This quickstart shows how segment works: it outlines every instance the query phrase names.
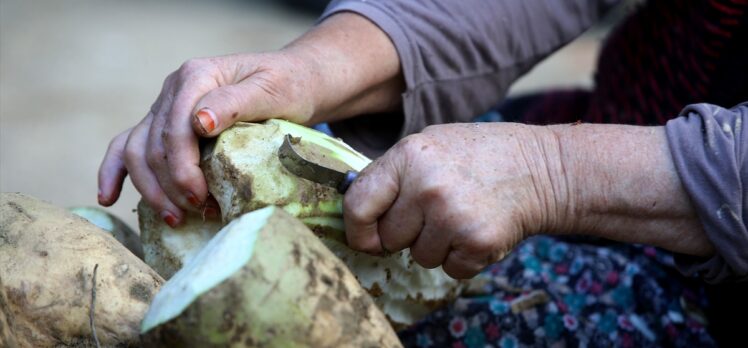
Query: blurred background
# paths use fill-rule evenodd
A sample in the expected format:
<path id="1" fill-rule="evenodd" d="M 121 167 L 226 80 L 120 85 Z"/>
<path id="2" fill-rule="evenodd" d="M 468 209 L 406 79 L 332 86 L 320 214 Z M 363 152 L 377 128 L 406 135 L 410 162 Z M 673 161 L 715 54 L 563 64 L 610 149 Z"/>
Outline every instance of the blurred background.
<path id="1" fill-rule="evenodd" d="M 238 0 L 197 1 L 137 0 L 124 1 L 104 0 L 0 0 L 0 191 L 25 193 L 64 207 L 96 204 L 98 166 L 111 138 L 143 118 L 158 94 L 164 78 L 189 58 L 278 49 L 313 25 L 325 1 L 288 0 L 284 1 Z M 544 62 L 512 87 L 511 93 L 515 94 L 552 86 L 589 86 L 600 41 L 609 25 L 595 28 Z M 128 180 L 119 202 L 108 210 L 137 229 L 137 218 L 134 212 L 139 196 Z"/>

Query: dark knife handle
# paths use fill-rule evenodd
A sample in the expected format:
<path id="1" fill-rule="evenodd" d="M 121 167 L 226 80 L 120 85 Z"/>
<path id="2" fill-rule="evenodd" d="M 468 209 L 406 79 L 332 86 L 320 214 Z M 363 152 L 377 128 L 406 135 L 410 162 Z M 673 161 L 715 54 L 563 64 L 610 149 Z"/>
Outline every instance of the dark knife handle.
<path id="1" fill-rule="evenodd" d="M 352 183 L 357 177 L 358 176 L 358 172 L 354 171 L 350 170 L 352 171 L 347 171 L 346 174 L 345 178 L 340 184 L 337 188 L 338 192 L 344 195 Z"/>

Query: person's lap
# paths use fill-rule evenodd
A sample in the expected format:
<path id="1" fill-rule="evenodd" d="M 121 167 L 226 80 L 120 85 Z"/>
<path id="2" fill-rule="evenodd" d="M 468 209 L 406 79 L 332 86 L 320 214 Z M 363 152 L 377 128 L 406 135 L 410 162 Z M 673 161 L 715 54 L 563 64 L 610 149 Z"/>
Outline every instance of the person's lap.
<path id="1" fill-rule="evenodd" d="M 581 237 L 574 238 L 534 237 L 525 241 L 504 259 L 488 268 L 478 276 L 476 282 L 483 285 L 481 291 L 463 296 L 398 334 L 407 347 L 497 347 L 566 345 L 571 346 L 717 346 L 706 328 L 708 323 L 704 313 L 709 306 L 704 284 L 697 280 L 686 278 L 676 271 L 671 253 L 651 247 L 624 244 Z M 566 123 L 584 119 L 591 93 L 582 89 L 546 92 L 509 99 L 490 111 L 475 118 L 477 122 L 517 122 L 537 124 Z M 332 135 L 330 128 L 323 124 L 314 128 Z"/>
<path id="2" fill-rule="evenodd" d="M 564 345 L 573 346 L 716 346 L 706 329 L 706 321 L 703 308 L 708 306 L 703 286 L 698 281 L 685 279 L 675 271 L 671 255 L 655 248 L 606 242 L 591 244 L 584 240 L 570 240 L 548 237 L 534 237 L 524 242 L 503 260 L 491 266 L 478 276 L 485 284 L 481 293 L 462 297 L 450 305 L 433 313 L 422 321 L 399 333 L 405 346 L 424 347 L 496 347 Z"/>

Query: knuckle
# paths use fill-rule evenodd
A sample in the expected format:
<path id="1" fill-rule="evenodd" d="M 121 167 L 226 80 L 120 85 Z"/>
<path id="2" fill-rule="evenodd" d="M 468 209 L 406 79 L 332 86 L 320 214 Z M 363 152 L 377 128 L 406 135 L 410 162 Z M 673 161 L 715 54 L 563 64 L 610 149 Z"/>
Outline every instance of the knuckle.
<path id="1" fill-rule="evenodd" d="M 173 130 L 171 126 L 167 124 L 161 131 L 159 136 L 162 143 L 168 148 L 170 148 L 174 142 L 175 138 L 175 135 Z"/>
<path id="2" fill-rule="evenodd" d="M 173 82 L 178 76 L 178 74 L 179 70 L 178 70 L 171 73 L 164 79 L 164 84 L 163 82 L 162 88 L 164 88 Z"/>
<path id="3" fill-rule="evenodd" d="M 366 222 L 366 217 L 363 211 L 359 208 L 359 204 L 353 201 L 355 200 L 350 198 L 346 195 L 344 198 L 343 206 L 344 216 L 345 219 L 354 224 L 360 224 Z"/>
<path id="4" fill-rule="evenodd" d="M 173 184 L 182 189 L 190 188 L 194 182 L 193 177 L 185 170 L 171 170 L 170 175 L 172 179 Z"/>
<path id="5" fill-rule="evenodd" d="M 346 240 L 347 244 L 351 249 L 371 254 L 377 253 L 379 246 L 371 244 L 371 237 L 364 233 L 350 229 L 346 229 Z"/>
<path id="6" fill-rule="evenodd" d="M 445 264 L 443 267 L 443 271 L 449 276 L 452 278 L 457 279 L 462 279 L 461 274 L 461 272 L 455 268 L 456 267 L 449 264 Z"/>
<path id="7" fill-rule="evenodd" d="M 186 61 L 182 64 L 177 72 L 177 79 L 182 82 L 193 81 L 193 82 L 202 81 L 207 78 L 213 76 L 218 76 L 220 72 L 217 66 L 211 59 L 198 58 L 194 58 Z"/>
<path id="8" fill-rule="evenodd" d="M 124 144 L 127 140 L 131 133 L 133 129 L 132 127 L 123 131 L 118 134 L 113 138 L 112 142 L 114 142 L 118 141 L 123 143 Z"/>
<path id="9" fill-rule="evenodd" d="M 156 168 L 160 167 L 163 163 L 165 159 L 165 155 L 163 151 L 157 150 L 151 150 L 153 151 L 149 151 L 146 155 L 146 162 L 149 166 L 151 168 Z"/>
<path id="10" fill-rule="evenodd" d="M 353 237 L 349 234 L 347 238 L 347 243 L 350 248 L 357 251 L 368 252 L 367 248 L 368 246 L 363 241 L 358 238 Z"/>
<path id="11" fill-rule="evenodd" d="M 460 233 L 464 238 L 461 246 L 466 246 L 464 256 L 468 256 L 473 255 L 478 252 L 483 253 L 490 253 L 497 247 L 497 243 L 500 239 L 499 235 L 495 228 L 491 227 L 489 222 L 474 214 L 464 213 L 459 215 L 458 219 L 463 221 L 470 221 L 471 223 L 467 225 L 463 224 L 463 228 Z"/>
<path id="12" fill-rule="evenodd" d="M 180 70 L 177 70 L 167 75 L 162 84 L 161 89 L 161 94 L 170 89 L 170 88 L 179 77 L 180 73 Z M 160 100 L 160 95 L 159 98 Z"/>
<path id="13" fill-rule="evenodd" d="M 198 58 L 192 58 L 187 60 L 180 66 L 178 70 L 182 76 L 191 74 L 204 68 L 206 64 L 205 60 Z"/>
<path id="14" fill-rule="evenodd" d="M 123 135 L 127 135 L 125 134 L 120 134 L 116 136 L 109 142 L 107 149 L 107 153 L 118 152 L 122 150 L 120 149 L 124 144 L 122 141 Z"/>
<path id="15" fill-rule="evenodd" d="M 411 258 L 417 263 L 423 267 L 428 269 L 432 269 L 437 267 L 441 264 L 432 257 L 430 257 L 430 253 L 428 251 L 418 248 L 411 248 Z"/>
<path id="16" fill-rule="evenodd" d="M 379 234 L 381 243 L 378 247 L 386 249 L 389 253 L 399 252 L 403 250 L 409 246 L 403 245 L 402 241 L 398 241 L 392 233 L 387 231 L 382 231 L 381 226 Z"/>
<path id="17" fill-rule="evenodd" d="M 428 146 L 429 140 L 427 137 L 420 133 L 418 133 L 409 135 L 396 144 L 396 148 L 401 151 L 407 154 L 416 153 L 420 152 L 423 148 Z"/>
<path id="18" fill-rule="evenodd" d="M 343 212 L 343 218 L 347 221 L 349 225 L 354 226 L 360 226 L 366 224 L 367 218 L 362 212 L 355 209 L 347 208 L 346 209 L 344 205 Z"/>
<path id="19" fill-rule="evenodd" d="M 186 147 L 192 145 L 189 141 L 188 135 L 177 130 L 170 124 L 167 124 L 161 131 L 158 139 L 163 146 L 163 150 L 167 156 L 167 157 L 171 157 L 173 155 L 182 153 Z"/>
<path id="20" fill-rule="evenodd" d="M 193 60 L 189 60 L 183 64 L 177 72 L 172 82 L 177 90 L 188 81 L 197 79 L 201 76 L 204 69 L 201 64 Z"/>
<path id="21" fill-rule="evenodd" d="M 124 155 L 125 163 L 126 163 L 128 167 L 132 167 L 141 157 L 142 156 L 142 152 L 138 147 L 131 145 L 133 144 L 128 143 L 125 148 L 124 151 Z"/>
<path id="22" fill-rule="evenodd" d="M 425 183 L 421 191 L 417 195 L 417 200 L 424 203 L 434 206 L 442 207 L 448 205 L 450 201 L 450 195 L 448 191 L 449 190 L 447 184 L 443 183 Z"/>
<path id="23" fill-rule="evenodd" d="M 446 274 L 455 279 L 467 279 L 471 278 L 476 274 L 479 272 L 474 272 L 470 270 L 466 269 L 461 266 L 454 266 L 452 267 L 444 267 L 444 270 Z"/>
<path id="24" fill-rule="evenodd" d="M 449 276 L 455 279 L 462 279 L 462 271 L 461 266 L 457 265 L 454 261 L 450 260 L 448 260 L 443 264 L 442 268 L 445 273 Z"/>
<path id="25" fill-rule="evenodd" d="M 443 269 L 449 276 L 455 279 L 467 279 L 471 278 L 480 272 L 482 268 L 475 264 L 458 259 L 453 258 L 453 255 L 450 255 L 450 259 L 444 264 Z"/>
<path id="26" fill-rule="evenodd" d="M 495 254 L 495 247 L 494 243 L 493 238 L 485 237 L 483 233 L 476 233 L 474 237 L 472 235 L 470 243 L 465 247 L 466 251 L 471 257 L 480 260 L 489 259 L 491 255 Z"/>
<path id="27" fill-rule="evenodd" d="M 399 159 L 408 164 L 408 166 L 415 166 L 422 169 L 422 170 L 430 166 L 429 159 L 434 157 L 435 152 L 433 151 L 436 147 L 433 140 L 430 136 L 420 133 L 407 136 L 395 145 L 394 150 Z"/>
<path id="28" fill-rule="evenodd" d="M 479 233 L 474 233 L 472 237 L 467 251 L 473 256 L 473 260 L 478 264 L 482 266 L 486 266 L 495 262 L 503 258 L 506 254 L 507 250 L 511 249 L 511 244 L 517 243 L 513 241 L 507 241 L 506 239 L 499 237 L 495 231 L 484 230 Z"/>
<path id="29" fill-rule="evenodd" d="M 158 114 L 160 103 L 157 101 L 150 106 L 149 113 L 154 116 Z"/>

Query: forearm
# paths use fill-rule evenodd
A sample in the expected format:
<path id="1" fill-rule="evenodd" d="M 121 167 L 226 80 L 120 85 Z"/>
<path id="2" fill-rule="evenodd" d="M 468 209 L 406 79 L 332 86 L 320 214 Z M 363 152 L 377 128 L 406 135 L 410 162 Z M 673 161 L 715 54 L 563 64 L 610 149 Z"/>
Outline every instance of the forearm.
<path id="1" fill-rule="evenodd" d="M 400 106 L 400 95 L 404 89 L 404 85 L 398 56 L 394 46 L 385 33 L 367 19 L 354 13 L 340 13 L 328 18 L 288 46 L 283 50 L 302 59 L 307 65 L 315 84 L 313 95 L 315 109 L 310 123 L 334 121 L 365 113 L 373 113 L 389 111 Z"/>
<path id="2" fill-rule="evenodd" d="M 378 1 L 356 0 L 337 0 L 332 2 L 322 17 L 344 11 L 359 13 L 378 25 L 391 39 L 397 49 L 407 87 L 402 96 L 404 119 L 400 136 L 418 132 L 429 125 L 456 122 L 465 122 L 486 111 L 501 100 L 512 83 L 539 61 L 580 34 L 618 1 L 614 0 L 580 0 L 566 1 L 544 0 L 523 1 L 503 0 L 384 0 Z"/>
<path id="3" fill-rule="evenodd" d="M 560 233 L 582 233 L 624 242 L 648 244 L 689 255 L 706 256 L 714 254 L 714 248 L 704 232 L 701 224 L 688 196 L 681 183 L 671 157 L 663 127 L 643 127 L 619 125 L 582 125 L 553 126 L 548 128 L 558 151 L 557 162 L 549 156 L 551 172 L 560 173 L 551 177 L 556 182 L 553 187 L 565 187 L 559 191 L 563 197 L 557 197 L 561 202 L 559 223 L 554 230 Z"/>

